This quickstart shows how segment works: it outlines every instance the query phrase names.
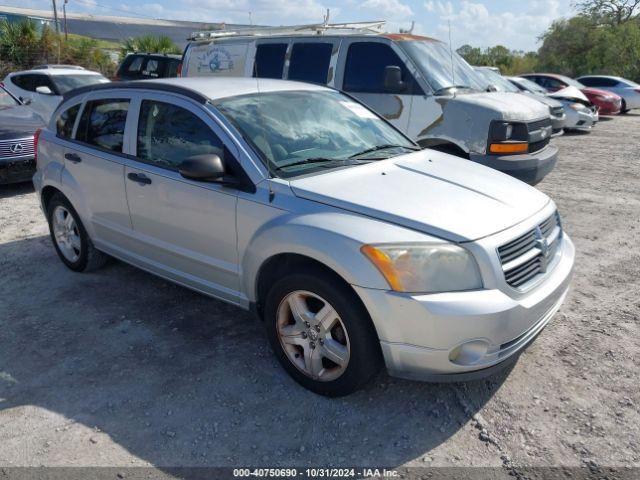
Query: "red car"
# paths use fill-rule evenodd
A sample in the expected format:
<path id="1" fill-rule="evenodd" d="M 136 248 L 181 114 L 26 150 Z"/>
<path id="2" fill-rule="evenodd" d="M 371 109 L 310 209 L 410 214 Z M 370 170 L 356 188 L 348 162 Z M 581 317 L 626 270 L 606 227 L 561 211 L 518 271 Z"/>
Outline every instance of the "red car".
<path id="1" fill-rule="evenodd" d="M 620 113 L 622 108 L 622 98 L 617 94 L 607 91 L 595 88 L 587 87 L 576 80 L 566 76 L 555 74 L 537 74 L 526 74 L 521 76 L 533 81 L 551 92 L 556 92 L 568 87 L 574 87 L 580 90 L 599 110 L 599 115 L 615 115 Z"/>

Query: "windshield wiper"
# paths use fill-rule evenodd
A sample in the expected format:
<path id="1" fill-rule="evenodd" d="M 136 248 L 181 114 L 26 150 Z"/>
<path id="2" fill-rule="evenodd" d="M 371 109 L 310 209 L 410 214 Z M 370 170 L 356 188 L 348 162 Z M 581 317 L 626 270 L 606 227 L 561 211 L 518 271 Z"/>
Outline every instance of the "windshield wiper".
<path id="1" fill-rule="evenodd" d="M 296 166 L 308 164 L 321 163 L 344 162 L 346 161 L 346 159 L 334 158 L 316 157 L 306 159 L 297 161 L 276 167 L 276 170 L 281 170 L 292 166 Z"/>
<path id="2" fill-rule="evenodd" d="M 377 151 L 393 148 L 403 148 L 408 150 L 417 151 L 421 149 L 416 146 L 403 145 L 395 144 L 382 144 L 362 151 L 354 154 L 348 158 L 353 158 Z"/>

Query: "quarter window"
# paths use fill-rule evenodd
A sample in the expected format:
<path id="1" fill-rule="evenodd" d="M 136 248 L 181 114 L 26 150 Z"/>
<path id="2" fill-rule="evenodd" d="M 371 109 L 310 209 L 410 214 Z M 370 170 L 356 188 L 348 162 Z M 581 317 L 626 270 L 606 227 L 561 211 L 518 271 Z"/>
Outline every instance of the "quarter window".
<path id="1" fill-rule="evenodd" d="M 402 81 L 410 85 L 409 94 L 414 87 L 414 79 L 407 69 L 404 63 L 388 44 L 377 42 L 359 42 L 350 44 L 347 55 L 343 86 L 343 91 L 370 93 L 388 93 L 384 87 L 384 74 L 386 66 L 397 66 L 401 68 L 402 74 Z"/>
<path id="2" fill-rule="evenodd" d="M 254 77 L 265 78 L 271 78 L 278 79 L 282 78 L 286 52 L 288 45 L 284 44 L 266 43 L 257 46 L 256 51 L 254 69 Z"/>
<path id="3" fill-rule="evenodd" d="M 98 100 L 86 103 L 76 137 L 77 139 L 105 150 L 122 153 L 123 149 L 124 132 L 129 104 L 129 100 L 123 99 L 110 99 L 106 100 Z"/>
<path id="4" fill-rule="evenodd" d="M 289 79 L 318 84 L 326 84 L 333 46 L 329 43 L 314 42 L 314 43 L 295 43 L 292 50 L 288 76 Z"/>
<path id="5" fill-rule="evenodd" d="M 137 137 L 137 157 L 142 161 L 167 169 L 176 170 L 183 161 L 192 156 L 206 154 L 215 154 L 224 160 L 224 147 L 222 142 L 202 120 L 192 113 L 185 109 L 171 104 L 153 101 L 142 101 Z"/>
<path id="6" fill-rule="evenodd" d="M 56 128 L 58 136 L 64 138 L 71 138 L 73 129 L 78 112 L 79 112 L 80 104 L 77 104 L 66 110 L 59 116 L 56 122 Z"/>

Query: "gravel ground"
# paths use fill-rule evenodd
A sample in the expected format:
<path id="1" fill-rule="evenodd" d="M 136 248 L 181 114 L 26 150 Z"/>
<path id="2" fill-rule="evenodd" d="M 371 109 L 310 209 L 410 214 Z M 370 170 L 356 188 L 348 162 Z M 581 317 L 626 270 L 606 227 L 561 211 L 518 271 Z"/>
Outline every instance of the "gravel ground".
<path id="1" fill-rule="evenodd" d="M 259 322 L 240 310 L 181 288 L 117 261 L 92 274 L 76 274 L 65 269 L 54 253 L 34 192 L 29 186 L 0 187 L 0 466 L 103 466 L 132 467 L 279 465 L 493 466 L 508 474 L 527 466 L 640 467 L 640 249 L 640 114 L 602 121 L 591 134 L 566 135 L 556 140 L 561 150 L 560 163 L 539 187 L 556 200 L 578 252 L 574 285 L 561 311 L 510 370 L 484 381 L 461 384 L 428 384 L 397 380 L 382 374 L 366 389 L 346 398 L 330 400 L 298 388 L 275 362 Z"/>

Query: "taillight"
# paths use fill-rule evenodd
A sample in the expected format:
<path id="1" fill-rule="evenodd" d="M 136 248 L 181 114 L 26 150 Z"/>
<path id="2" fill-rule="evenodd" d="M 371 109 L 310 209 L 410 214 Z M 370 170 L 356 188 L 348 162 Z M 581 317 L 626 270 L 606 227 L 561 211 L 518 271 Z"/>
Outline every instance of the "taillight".
<path id="1" fill-rule="evenodd" d="M 177 69 L 177 77 L 181 77 L 182 75 L 182 69 L 183 65 L 182 62 L 180 62 Z"/>
<path id="2" fill-rule="evenodd" d="M 37 129 L 34 135 L 34 159 L 37 165 L 38 147 L 38 143 L 41 132 L 41 129 Z"/>

